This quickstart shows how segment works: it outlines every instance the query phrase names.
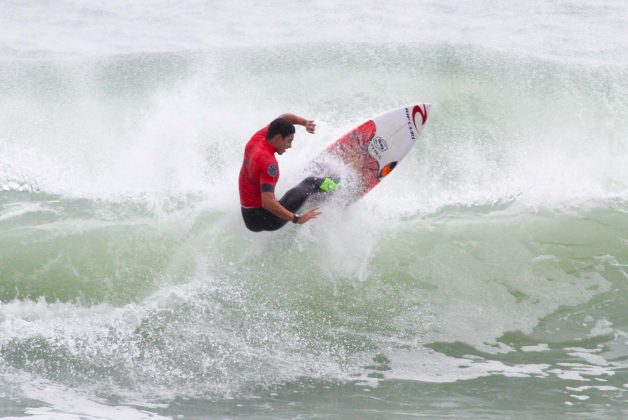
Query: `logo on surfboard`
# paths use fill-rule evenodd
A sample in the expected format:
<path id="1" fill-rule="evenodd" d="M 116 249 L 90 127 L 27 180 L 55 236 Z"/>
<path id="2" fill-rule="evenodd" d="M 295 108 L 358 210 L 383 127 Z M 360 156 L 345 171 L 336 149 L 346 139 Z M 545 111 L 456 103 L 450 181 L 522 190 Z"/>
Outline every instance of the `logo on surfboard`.
<path id="1" fill-rule="evenodd" d="M 414 125 L 417 130 L 421 130 L 420 129 L 417 124 L 416 119 L 418 113 L 421 117 L 421 125 L 422 127 L 425 123 L 427 119 L 427 110 L 424 104 L 423 106 L 416 105 L 413 107 L 412 114 L 412 120 Z"/>
<path id="2" fill-rule="evenodd" d="M 397 163 L 398 162 L 391 162 L 383 167 L 380 171 L 378 175 L 378 178 L 383 178 L 385 177 L 396 167 Z"/>
<path id="3" fill-rule="evenodd" d="M 386 141 L 382 138 L 378 136 L 372 140 L 372 141 L 375 147 L 381 151 L 383 152 L 384 151 L 388 150 L 388 146 Z"/>

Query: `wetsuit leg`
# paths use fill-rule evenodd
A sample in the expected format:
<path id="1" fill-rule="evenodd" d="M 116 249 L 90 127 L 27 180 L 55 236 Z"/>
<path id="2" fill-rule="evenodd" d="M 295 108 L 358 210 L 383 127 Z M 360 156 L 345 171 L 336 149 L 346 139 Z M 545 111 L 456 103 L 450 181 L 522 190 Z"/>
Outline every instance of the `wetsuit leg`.
<path id="1" fill-rule="evenodd" d="M 295 187 L 285 193 L 283 197 L 279 201 L 281 205 L 292 212 L 297 212 L 305 203 L 310 195 L 321 192 L 319 187 L 324 180 L 324 178 L 312 177 L 308 177 Z"/>
<path id="2" fill-rule="evenodd" d="M 286 192 L 279 202 L 283 207 L 292 212 L 297 212 L 305 203 L 308 197 L 320 191 L 319 187 L 325 178 L 308 177 L 295 187 Z M 261 208 L 242 208 L 242 215 L 246 226 L 250 230 L 254 232 L 278 230 L 289 222 L 281 219 L 265 209 Z"/>
<path id="3" fill-rule="evenodd" d="M 268 231 L 272 231 L 277 230 L 285 225 L 287 221 L 281 219 L 271 213 L 263 208 L 241 208 L 243 219 L 247 228 L 253 232 Z"/>

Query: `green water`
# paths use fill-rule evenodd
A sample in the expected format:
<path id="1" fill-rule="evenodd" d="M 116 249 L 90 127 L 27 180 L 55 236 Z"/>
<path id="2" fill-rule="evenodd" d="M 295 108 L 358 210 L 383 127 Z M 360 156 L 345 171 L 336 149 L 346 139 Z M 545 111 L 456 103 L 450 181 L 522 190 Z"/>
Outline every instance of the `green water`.
<path id="1" fill-rule="evenodd" d="M 0 415 L 45 418 L 496 418 L 620 418 L 628 416 L 628 200 L 627 94 L 626 45 L 622 40 L 625 5 L 609 0 L 596 5 L 583 2 L 520 5 L 421 3 L 418 11 L 401 0 L 365 8 L 346 1 L 332 14 L 323 2 L 282 10 L 267 5 L 231 6 L 152 3 L 121 12 L 106 5 L 57 4 L 57 8 L 9 3 L 0 20 L 0 158 Z M 333 201 L 323 206 L 321 218 L 302 226 L 290 225 L 275 233 L 252 234 L 244 228 L 239 211 L 237 178 L 246 139 L 279 113 L 292 112 L 317 120 L 316 136 L 297 130 L 293 149 L 280 158 L 279 195 L 299 181 L 311 159 L 345 132 L 380 112 L 415 101 L 433 103 L 425 131 L 406 159 L 374 190 L 349 209 Z M 27 39 L 20 29 L 35 11 L 40 19 Z M 276 23 L 257 33 L 263 19 Z"/>

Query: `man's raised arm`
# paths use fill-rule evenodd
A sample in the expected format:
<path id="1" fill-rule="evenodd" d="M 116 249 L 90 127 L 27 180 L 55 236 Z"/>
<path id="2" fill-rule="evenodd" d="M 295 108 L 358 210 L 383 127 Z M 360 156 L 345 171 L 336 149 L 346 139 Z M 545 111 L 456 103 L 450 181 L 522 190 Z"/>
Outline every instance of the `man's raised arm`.
<path id="1" fill-rule="evenodd" d="M 312 120 L 308 120 L 304 118 L 291 113 L 284 113 L 277 118 L 284 119 L 295 125 L 300 125 L 305 127 L 307 132 L 313 134 L 315 133 L 316 123 Z"/>

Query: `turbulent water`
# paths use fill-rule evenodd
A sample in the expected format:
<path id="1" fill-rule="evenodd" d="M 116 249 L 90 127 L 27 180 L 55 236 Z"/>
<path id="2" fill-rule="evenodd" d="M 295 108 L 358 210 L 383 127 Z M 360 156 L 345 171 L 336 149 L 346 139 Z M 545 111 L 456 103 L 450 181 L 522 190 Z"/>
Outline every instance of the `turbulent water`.
<path id="1" fill-rule="evenodd" d="M 622 0 L 531 2 L 464 1 L 278 2 L 100 2 L 4 0 L 0 2 L 0 416 L 34 416 L 40 418 L 352 418 L 459 417 L 481 418 L 628 417 L 628 39 L 625 35 L 628 7 Z M 300 180 L 309 161 L 339 136 L 374 115 L 415 101 L 432 103 L 431 114 L 420 141 L 393 173 L 367 196 L 348 209 L 330 202 L 318 220 L 272 233 L 253 234 L 244 229 L 239 210 L 237 179 L 245 142 L 258 129 L 283 111 L 317 120 L 315 136 L 298 127 L 294 147 L 280 158 L 279 195 Z"/>

